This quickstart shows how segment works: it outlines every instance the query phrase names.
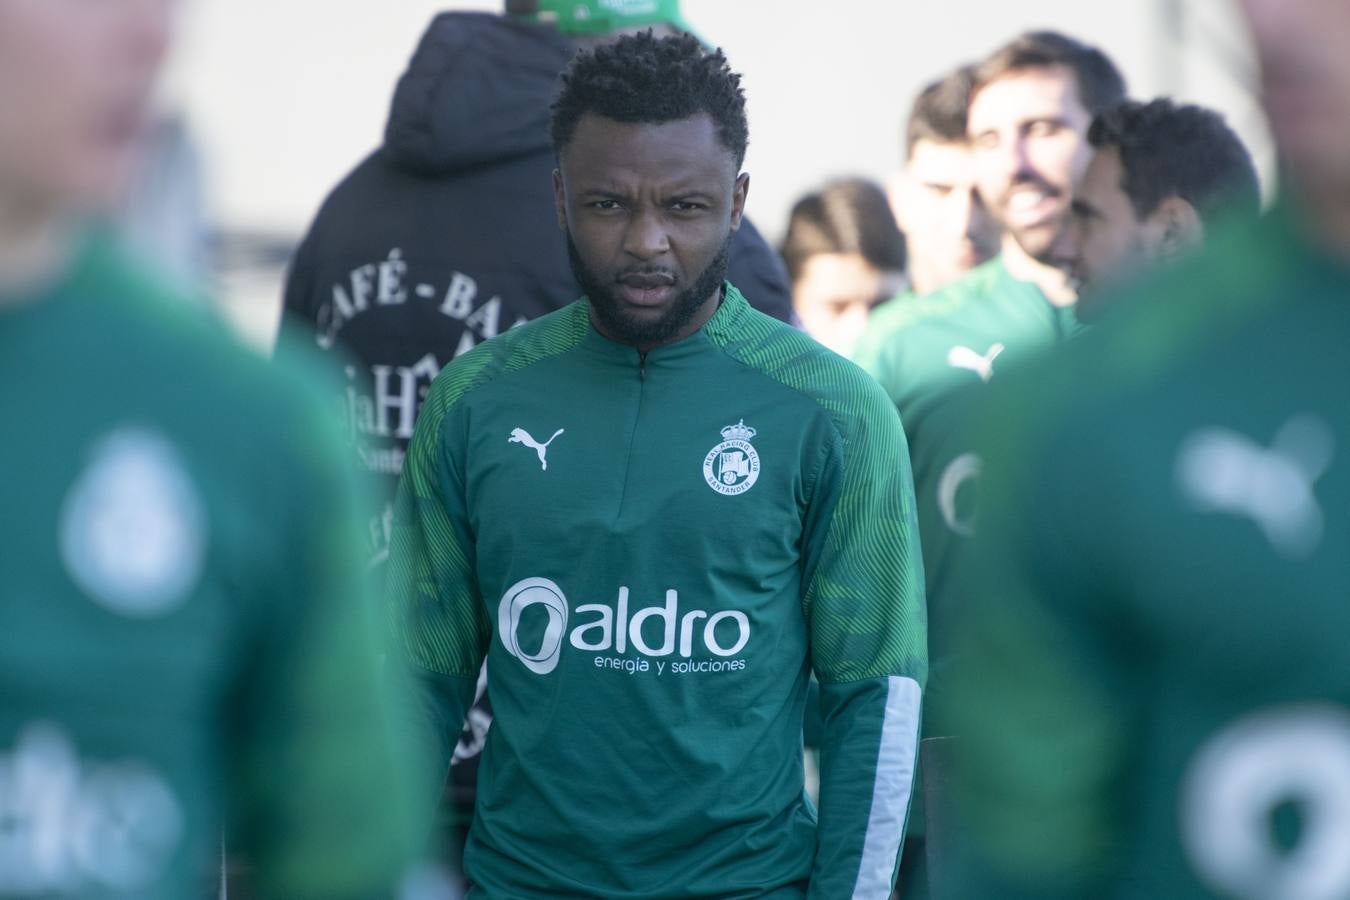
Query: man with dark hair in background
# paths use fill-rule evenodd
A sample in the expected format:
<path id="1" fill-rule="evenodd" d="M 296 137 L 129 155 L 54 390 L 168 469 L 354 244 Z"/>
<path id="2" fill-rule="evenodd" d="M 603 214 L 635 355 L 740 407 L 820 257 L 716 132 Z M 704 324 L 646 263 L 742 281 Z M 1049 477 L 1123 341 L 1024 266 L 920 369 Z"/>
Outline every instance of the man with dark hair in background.
<path id="1" fill-rule="evenodd" d="M 975 188 L 973 163 L 966 125 L 974 67 L 962 66 L 924 88 L 914 101 L 905 130 L 906 163 L 889 183 L 889 196 L 894 216 L 906 240 L 908 292 L 896 299 L 900 303 L 932 292 L 993 257 L 998 249 L 998 225 L 990 218 Z"/>
<path id="2" fill-rule="evenodd" d="M 964 408 L 950 404 L 951 393 L 968 384 L 984 385 L 1007 361 L 1030 355 L 1068 336 L 1075 328 L 1072 285 L 1051 252 L 1068 220 L 1072 188 L 1092 157 L 1086 134 L 1094 116 L 1124 99 L 1124 80 L 1102 51 L 1055 32 L 1032 32 L 1018 37 L 975 66 L 967 120 L 979 192 L 985 206 L 1004 229 L 999 256 L 928 296 L 876 316 L 854 358 L 878 380 L 896 406 L 908 438 L 918 504 L 930 619 L 930 650 L 937 688 L 926 707 L 927 722 L 940 704 L 945 647 L 943 596 L 950 580 L 953 545 L 971 534 L 973 490 L 982 463 L 959 439 L 966 427 Z"/>
<path id="3" fill-rule="evenodd" d="M 477 807 L 464 856 L 466 874 L 481 896 L 888 898 L 894 879 L 911 790 L 925 662 L 922 581 L 903 432 L 883 393 L 863 372 L 792 328 L 754 310 L 723 274 L 750 184 L 742 165 L 748 134 L 740 77 L 688 35 L 657 38 L 646 32 L 577 55 L 553 107 L 555 215 L 584 298 L 484 344 L 450 363 L 434 383 L 412 442 L 400 491 L 390 564 L 390 601 L 406 658 L 423 688 L 421 733 L 447 762 L 484 658 L 489 659 L 495 717 L 483 754 Z M 809 672 L 818 675 L 824 728 L 819 813 L 805 796 L 801 746 L 804 706 Z"/>
<path id="4" fill-rule="evenodd" d="M 1247 150 L 1219 113 L 1199 106 L 1176 104 L 1165 98 L 1146 103 L 1128 101 L 1098 116 L 1088 132 L 1095 153 L 1074 193 L 1070 223 L 1056 252 L 1074 275 L 1081 295 L 1075 309 L 1079 320 L 1087 323 L 1101 314 L 1111 283 L 1197 248 L 1218 221 L 1227 216 L 1256 216 L 1260 207 L 1260 187 L 1255 167 Z"/>
<path id="5" fill-rule="evenodd" d="M 1350 5 L 1322 0 L 1243 0 L 1260 62 L 1264 104 L 1281 158 L 1283 198 L 1264 218 L 1208 236 L 1202 252 L 1133 286 L 1104 323 L 985 392 L 985 445 L 990 447 L 971 571 L 977 581 L 964 600 L 961 679 L 949 695 L 963 742 L 961 781 L 973 854 L 952 897 L 1344 898 L 1350 895 L 1350 660 L 1344 644 L 1350 629 L 1350 408 L 1344 397 L 1350 374 Z"/>
<path id="6" fill-rule="evenodd" d="M 978 460 L 934 459 L 930 452 L 951 445 L 945 434 L 959 425 L 943 412 L 944 398 L 961 385 L 986 383 L 1009 360 L 1035 352 L 1071 334 L 1075 327 L 1071 281 L 1054 257 L 1053 248 L 1068 220 L 1072 188 L 1092 157 L 1086 134 L 1094 116 L 1124 99 L 1124 81 L 1109 59 L 1099 50 L 1057 33 L 1033 32 L 1018 37 L 975 67 L 968 119 L 980 195 L 1004 229 L 1000 256 L 929 296 L 914 301 L 907 311 L 876 317 L 855 355 L 859 363 L 876 377 L 897 407 L 909 440 L 920 513 L 929 599 L 942 590 L 950 541 L 970 531 L 963 488 L 978 473 Z"/>
<path id="7" fill-rule="evenodd" d="M 791 281 L 794 309 L 806 333 L 837 353 L 848 356 L 866 327 L 873 306 L 893 296 L 903 283 L 906 260 L 905 242 L 896 225 L 882 187 L 866 179 L 844 179 L 829 184 L 798 199 L 791 211 L 781 252 Z"/>

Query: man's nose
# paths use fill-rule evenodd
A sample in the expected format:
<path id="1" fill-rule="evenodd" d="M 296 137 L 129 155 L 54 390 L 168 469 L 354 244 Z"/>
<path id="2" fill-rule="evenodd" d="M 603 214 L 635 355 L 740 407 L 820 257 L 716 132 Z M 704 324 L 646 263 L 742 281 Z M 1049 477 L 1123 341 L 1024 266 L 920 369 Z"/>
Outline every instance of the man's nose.
<path id="1" fill-rule="evenodd" d="M 626 253 L 638 259 L 649 260 L 669 252 L 670 248 L 669 236 L 663 216 L 654 211 L 644 210 L 634 214 L 625 235 L 623 248 Z"/>
<path id="2" fill-rule="evenodd" d="M 1021 181 L 1032 180 L 1036 179 L 1036 173 L 1030 162 L 1026 141 L 1020 136 L 1012 136 L 1001 145 L 999 152 L 999 164 L 1002 169 L 1002 174 L 1010 185 Z"/>

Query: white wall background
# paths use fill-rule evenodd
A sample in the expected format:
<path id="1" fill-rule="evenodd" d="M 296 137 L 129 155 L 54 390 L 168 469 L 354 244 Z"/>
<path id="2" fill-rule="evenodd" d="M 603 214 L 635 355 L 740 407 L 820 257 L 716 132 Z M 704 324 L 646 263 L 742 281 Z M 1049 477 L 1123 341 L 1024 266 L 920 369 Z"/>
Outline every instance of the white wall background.
<path id="1" fill-rule="evenodd" d="M 777 240 L 794 198 L 829 178 L 849 173 L 881 178 L 900 162 L 902 121 L 919 87 L 959 62 L 979 57 L 1019 31 L 1047 26 L 1102 46 L 1124 70 L 1134 95 L 1143 98 L 1164 93 L 1223 109 L 1268 173 L 1271 159 L 1263 120 L 1250 94 L 1255 74 L 1246 37 L 1229 0 L 1120 0 L 1116 3 L 1048 0 L 684 0 L 685 16 L 705 40 L 723 47 L 745 79 L 751 119 L 751 213 L 771 240 Z M 216 227 L 264 231 L 297 238 L 330 187 L 379 142 L 392 89 L 428 20 L 440 9 L 498 11 L 502 0 L 184 0 L 178 42 L 165 85 L 164 104 L 185 112 L 203 158 L 208 213 Z M 280 273 L 253 279 L 245 291 L 251 298 L 225 297 L 246 306 L 249 331 L 257 332 L 280 291 Z"/>

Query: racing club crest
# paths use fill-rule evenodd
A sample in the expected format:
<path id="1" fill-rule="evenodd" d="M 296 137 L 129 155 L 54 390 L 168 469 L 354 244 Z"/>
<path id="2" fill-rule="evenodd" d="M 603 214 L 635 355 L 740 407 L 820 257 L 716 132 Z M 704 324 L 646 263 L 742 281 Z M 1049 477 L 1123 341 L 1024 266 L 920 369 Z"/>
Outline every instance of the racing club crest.
<path id="1" fill-rule="evenodd" d="M 737 424 L 720 429 L 724 440 L 709 451 L 703 462 L 703 473 L 706 481 L 712 489 L 723 495 L 736 496 L 748 490 L 756 483 L 760 470 L 760 459 L 756 450 L 749 442 L 756 434 L 756 429 L 746 426 L 742 420 Z"/>

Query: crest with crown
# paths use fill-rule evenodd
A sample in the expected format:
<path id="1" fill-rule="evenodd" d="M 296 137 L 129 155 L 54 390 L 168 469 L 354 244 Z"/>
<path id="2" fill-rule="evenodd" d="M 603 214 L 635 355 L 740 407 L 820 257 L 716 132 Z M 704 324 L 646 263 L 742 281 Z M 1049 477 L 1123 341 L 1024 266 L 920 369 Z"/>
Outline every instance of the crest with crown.
<path id="1" fill-rule="evenodd" d="M 725 441 L 732 441 L 736 440 L 748 442 L 757 434 L 756 429 L 745 425 L 743 419 L 735 425 L 728 426 L 721 429 L 721 433 Z"/>

